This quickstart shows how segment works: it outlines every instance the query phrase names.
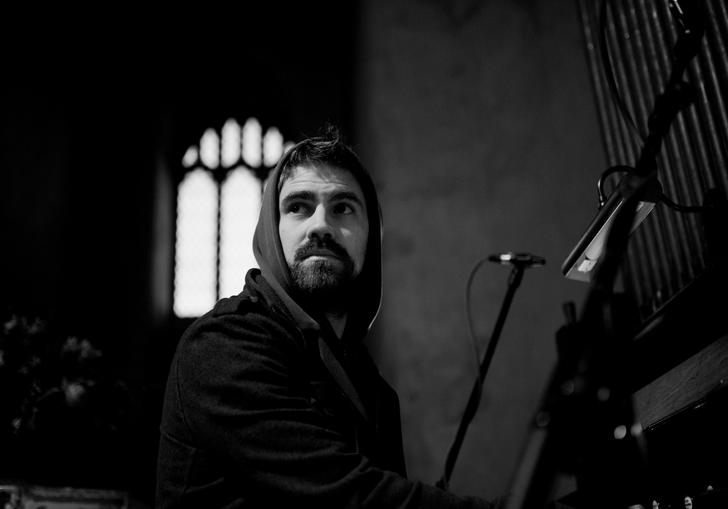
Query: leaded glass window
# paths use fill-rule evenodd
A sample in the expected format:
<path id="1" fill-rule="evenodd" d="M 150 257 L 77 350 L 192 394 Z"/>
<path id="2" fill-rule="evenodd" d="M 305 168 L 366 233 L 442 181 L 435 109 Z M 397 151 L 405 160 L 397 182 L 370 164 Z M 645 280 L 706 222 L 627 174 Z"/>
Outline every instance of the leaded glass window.
<path id="1" fill-rule="evenodd" d="M 252 238 L 257 221 L 262 197 L 263 183 L 268 173 L 292 143 L 286 142 L 277 127 L 263 128 L 255 118 L 249 118 L 242 126 L 234 119 L 229 119 L 219 131 L 211 128 L 204 131 L 198 144 L 190 146 L 185 153 L 181 162 L 185 172 L 177 188 L 177 206 L 173 306 L 175 315 L 181 318 L 197 317 L 208 311 L 218 299 L 239 293 L 242 289 L 246 270 L 257 266 L 252 251 Z"/>

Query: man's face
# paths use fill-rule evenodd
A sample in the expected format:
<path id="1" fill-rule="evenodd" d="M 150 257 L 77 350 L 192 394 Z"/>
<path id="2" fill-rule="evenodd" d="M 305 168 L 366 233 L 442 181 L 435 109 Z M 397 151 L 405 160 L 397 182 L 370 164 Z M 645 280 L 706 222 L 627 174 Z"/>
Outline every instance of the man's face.
<path id="1" fill-rule="evenodd" d="M 367 211 L 362 190 L 351 172 L 327 165 L 322 164 L 315 166 L 299 166 L 293 169 L 288 179 L 283 183 L 279 197 L 279 233 L 285 257 L 298 288 L 311 295 L 330 295 L 342 290 L 361 272 L 364 263 L 369 229 Z"/>

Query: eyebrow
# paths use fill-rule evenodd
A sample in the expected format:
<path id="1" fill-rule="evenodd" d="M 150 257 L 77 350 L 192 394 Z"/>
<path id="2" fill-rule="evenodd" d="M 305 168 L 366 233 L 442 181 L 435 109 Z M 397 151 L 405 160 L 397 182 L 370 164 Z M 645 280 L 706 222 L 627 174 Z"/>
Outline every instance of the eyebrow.
<path id="1" fill-rule="evenodd" d="M 360 207 L 364 208 L 364 205 L 356 193 L 349 191 L 342 191 L 333 194 L 330 198 L 331 201 L 343 201 L 348 200 L 357 203 Z"/>
<path id="2" fill-rule="evenodd" d="M 303 201 L 314 201 L 317 199 L 315 194 L 310 191 L 301 190 L 292 192 L 284 197 L 281 201 L 281 205 L 286 205 L 291 202 L 300 200 Z M 343 201 L 347 200 L 355 203 L 364 209 L 364 205 L 362 201 L 355 192 L 347 191 L 340 191 L 334 193 L 328 197 L 328 201 Z"/>

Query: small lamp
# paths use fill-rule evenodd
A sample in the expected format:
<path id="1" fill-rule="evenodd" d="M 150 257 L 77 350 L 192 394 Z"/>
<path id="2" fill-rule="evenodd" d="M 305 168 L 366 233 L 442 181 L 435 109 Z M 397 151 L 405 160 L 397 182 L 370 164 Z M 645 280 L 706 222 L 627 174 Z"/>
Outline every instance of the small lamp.
<path id="1" fill-rule="evenodd" d="M 602 253 L 610 230 L 617 213 L 625 204 L 626 198 L 630 196 L 640 188 L 644 186 L 644 193 L 642 199 L 637 206 L 630 232 L 631 234 L 650 213 L 662 195 L 662 189 L 658 179 L 652 178 L 645 183 L 645 178 L 633 173 L 627 173 L 621 180 L 617 187 L 603 205 L 562 265 L 562 272 L 567 278 L 590 283 L 592 275 Z"/>

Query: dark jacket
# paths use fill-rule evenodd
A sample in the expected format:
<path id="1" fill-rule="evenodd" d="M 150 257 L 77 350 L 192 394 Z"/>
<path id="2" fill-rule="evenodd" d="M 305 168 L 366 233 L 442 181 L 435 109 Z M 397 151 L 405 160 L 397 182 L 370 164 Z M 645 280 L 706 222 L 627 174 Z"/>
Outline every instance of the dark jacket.
<path id="1" fill-rule="evenodd" d="M 417 507 L 488 507 L 484 501 L 459 498 L 430 486 L 406 479 L 397 396 L 379 374 L 362 341 L 378 311 L 381 292 L 380 217 L 373 185 L 363 169 L 357 176 L 367 201 L 370 231 L 366 261 L 359 278 L 358 301 L 351 308 L 343 338 L 336 337 L 325 319 L 317 319 L 314 312 L 305 310 L 291 297 L 291 281 L 278 236 L 277 168 L 267 185 L 253 246 L 260 268 L 247 273 L 244 291 L 240 295 L 220 301 L 213 310 L 194 322 L 182 337 L 171 366 L 163 410 L 157 484 L 158 508 L 283 507 L 370 507 L 374 508 Z"/>

